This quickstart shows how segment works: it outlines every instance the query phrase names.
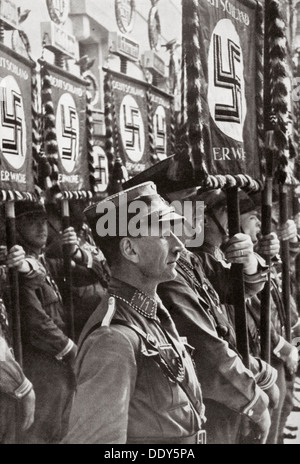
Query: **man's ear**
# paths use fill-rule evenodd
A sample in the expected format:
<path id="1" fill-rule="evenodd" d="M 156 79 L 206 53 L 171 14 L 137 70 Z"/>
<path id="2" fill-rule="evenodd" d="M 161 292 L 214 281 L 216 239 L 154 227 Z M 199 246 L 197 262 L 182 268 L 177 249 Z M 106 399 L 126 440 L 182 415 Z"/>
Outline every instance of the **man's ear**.
<path id="1" fill-rule="evenodd" d="M 135 240 L 129 237 L 126 237 L 122 238 L 119 244 L 121 254 L 124 258 L 133 263 L 137 263 L 139 260 L 138 248 L 136 243 Z"/>

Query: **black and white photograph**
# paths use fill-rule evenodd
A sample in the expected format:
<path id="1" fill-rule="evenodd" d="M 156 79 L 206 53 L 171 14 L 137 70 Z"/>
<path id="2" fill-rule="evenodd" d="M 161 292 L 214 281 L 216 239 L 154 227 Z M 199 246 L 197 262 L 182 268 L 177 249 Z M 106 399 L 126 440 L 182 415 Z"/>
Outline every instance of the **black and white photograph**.
<path id="1" fill-rule="evenodd" d="M 144 462 L 159 459 L 189 461 L 201 458 L 198 445 L 300 444 L 300 0 L 0 0 L 0 445 L 104 445 L 97 454 L 100 459 Z"/>

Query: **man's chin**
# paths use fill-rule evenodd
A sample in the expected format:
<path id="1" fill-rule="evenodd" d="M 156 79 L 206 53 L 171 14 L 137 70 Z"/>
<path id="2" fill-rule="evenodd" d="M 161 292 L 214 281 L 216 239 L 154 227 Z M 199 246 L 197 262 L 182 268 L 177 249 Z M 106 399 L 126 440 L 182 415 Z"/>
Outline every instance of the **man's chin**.
<path id="1" fill-rule="evenodd" d="M 177 277 L 176 262 L 173 268 L 173 266 L 169 267 L 171 268 L 167 271 L 169 272 L 164 273 L 163 277 L 161 281 L 162 282 L 166 282 L 172 280 L 173 280 Z"/>

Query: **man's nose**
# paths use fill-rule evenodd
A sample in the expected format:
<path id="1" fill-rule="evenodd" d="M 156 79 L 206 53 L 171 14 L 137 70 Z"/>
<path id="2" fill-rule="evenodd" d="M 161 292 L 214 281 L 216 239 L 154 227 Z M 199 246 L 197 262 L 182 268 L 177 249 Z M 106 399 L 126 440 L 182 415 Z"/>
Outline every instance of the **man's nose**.
<path id="1" fill-rule="evenodd" d="M 184 247 L 183 243 L 181 242 L 180 238 L 178 238 L 172 231 L 170 237 L 172 251 L 180 253 L 183 251 Z"/>

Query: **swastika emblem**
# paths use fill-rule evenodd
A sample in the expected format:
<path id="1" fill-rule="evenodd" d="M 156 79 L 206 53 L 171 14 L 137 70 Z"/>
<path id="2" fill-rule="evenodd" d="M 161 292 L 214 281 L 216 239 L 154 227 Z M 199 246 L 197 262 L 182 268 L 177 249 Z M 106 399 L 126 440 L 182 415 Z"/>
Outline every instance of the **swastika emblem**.
<path id="1" fill-rule="evenodd" d="M 166 116 L 165 109 L 160 104 L 157 108 L 153 118 L 154 133 L 154 137 L 156 148 L 156 153 L 160 160 L 166 158 L 167 154 L 167 135 L 166 120 Z"/>
<path id="2" fill-rule="evenodd" d="M 109 178 L 108 161 L 107 157 L 102 147 L 98 146 L 94 146 L 93 151 L 93 162 L 95 170 L 96 187 L 98 192 L 105 192 L 107 188 Z"/>
<path id="3" fill-rule="evenodd" d="M 231 89 L 232 95 L 232 105 L 215 104 L 215 121 L 230 121 L 239 123 L 241 122 L 240 115 L 240 100 L 241 96 L 240 94 L 241 88 L 240 79 L 236 72 L 236 62 L 240 63 L 241 55 L 241 49 L 234 43 L 230 40 L 228 40 L 229 71 L 223 70 L 223 64 L 221 42 L 221 37 L 217 35 L 214 35 L 214 55 L 215 61 L 214 65 L 215 75 L 215 86 L 226 89 Z"/>
<path id="4" fill-rule="evenodd" d="M 65 93 L 60 98 L 57 109 L 56 126 L 58 144 L 60 156 L 63 167 L 68 173 L 72 173 L 75 167 L 76 162 L 79 155 L 79 120 L 75 102 L 71 94 Z"/>
<path id="5" fill-rule="evenodd" d="M 11 167 L 17 170 L 21 168 L 25 162 L 27 146 L 26 131 L 25 115 L 22 94 L 16 79 L 12 76 L 5 76 L 0 83 L 0 147 L 4 157 Z"/>
<path id="6" fill-rule="evenodd" d="M 223 133 L 237 141 L 243 142 L 243 129 L 247 110 L 245 89 L 243 55 L 239 37 L 234 25 L 230 19 L 222 19 L 217 24 L 213 32 L 209 49 L 208 66 L 208 102 L 211 116 L 217 126 Z"/>
<path id="7" fill-rule="evenodd" d="M 135 99 L 130 95 L 126 95 L 123 100 L 121 104 L 120 111 L 120 123 L 121 133 L 123 144 L 127 154 L 131 161 L 135 162 L 139 162 L 142 158 L 144 153 L 145 145 L 145 138 L 144 125 L 140 109 Z"/>

